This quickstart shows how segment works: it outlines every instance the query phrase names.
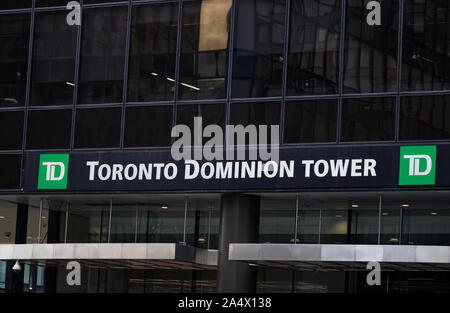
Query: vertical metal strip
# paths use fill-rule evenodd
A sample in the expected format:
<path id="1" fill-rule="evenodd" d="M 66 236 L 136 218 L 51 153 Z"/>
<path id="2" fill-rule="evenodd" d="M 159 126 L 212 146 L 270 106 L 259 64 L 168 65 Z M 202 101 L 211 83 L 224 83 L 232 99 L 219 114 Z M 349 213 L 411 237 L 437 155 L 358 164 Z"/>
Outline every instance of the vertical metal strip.
<path id="1" fill-rule="evenodd" d="M 179 70 L 180 72 L 181 54 L 181 44 L 182 28 L 183 20 L 182 16 L 183 8 L 183 1 L 179 0 L 178 15 L 177 33 L 176 54 L 174 79 L 175 79 L 174 85 L 174 89 L 173 100 L 174 100 L 173 105 L 172 128 L 176 125 L 177 121 L 177 113 L 179 86 L 179 81 L 180 77 Z M 172 142 L 176 138 L 171 138 Z"/>
<path id="2" fill-rule="evenodd" d="M 112 219 L 112 199 L 111 197 L 110 202 L 109 216 L 108 227 L 108 243 L 112 242 L 111 241 L 111 235 Z"/>
<path id="3" fill-rule="evenodd" d="M 120 137 L 120 148 L 123 149 L 124 145 L 124 141 L 125 119 L 126 113 L 125 106 L 127 101 L 128 81 L 129 64 L 130 52 L 131 31 L 132 11 L 132 1 L 128 0 L 127 28 L 126 38 L 124 67 L 123 85 L 122 104 L 121 124 Z"/>
<path id="4" fill-rule="evenodd" d="M 42 219 L 43 201 L 42 197 L 40 200 L 39 209 L 39 217 L 38 228 L 38 232 L 37 243 L 40 244 L 41 242 L 41 235 Z"/>
<path id="5" fill-rule="evenodd" d="M 76 52 L 75 59 L 74 91 L 73 95 L 72 114 L 71 136 L 70 147 L 71 152 L 74 148 L 75 131 L 76 115 L 76 105 L 78 101 L 79 80 L 80 72 L 80 68 L 81 46 L 82 31 L 83 19 L 83 0 L 81 0 L 80 3 L 81 7 L 80 14 L 80 25 L 76 27 L 78 31 L 77 34 Z"/>
<path id="6" fill-rule="evenodd" d="M 207 249 L 210 249 L 210 244 L 211 230 L 212 214 L 212 208 L 209 209 L 208 220 L 208 234 Z"/>
<path id="7" fill-rule="evenodd" d="M 136 208 L 135 225 L 135 238 L 134 242 L 137 243 L 138 235 L 138 217 L 139 211 L 139 207 L 136 203 Z"/>
<path id="8" fill-rule="evenodd" d="M 318 244 L 322 243 L 321 242 L 321 235 L 322 219 L 322 208 L 320 208 L 319 211 L 319 221 L 318 236 Z"/>
<path id="9" fill-rule="evenodd" d="M 184 217 L 183 234 L 183 243 L 186 244 L 186 235 L 187 219 L 187 211 L 188 203 L 188 199 L 186 196 L 185 200 Z"/>
<path id="10" fill-rule="evenodd" d="M 284 31 L 285 29 L 284 40 L 283 63 L 282 91 L 281 111 L 280 116 L 280 143 L 283 143 L 284 141 L 285 110 L 286 104 L 287 82 L 287 72 L 288 58 L 289 42 L 290 20 L 290 8 L 291 0 L 286 0 L 285 15 L 285 24 Z"/>
<path id="11" fill-rule="evenodd" d="M 294 240 L 294 244 L 297 244 L 298 232 L 298 226 L 299 208 L 299 196 L 297 193 L 296 198 L 296 206 L 295 219 L 295 223 Z"/>
<path id="12" fill-rule="evenodd" d="M 234 42 L 235 28 L 236 0 L 232 0 L 230 19 L 229 35 L 228 50 L 228 57 L 227 80 L 227 92 L 226 99 L 227 97 L 226 108 L 225 125 L 230 125 L 230 110 L 231 106 L 232 88 L 232 77 L 233 73 L 232 72 L 233 68 Z M 228 140 L 228 133 L 226 130 L 225 135 L 225 147 Z"/>
<path id="13" fill-rule="evenodd" d="M 403 207 L 401 207 L 400 210 L 399 227 L 399 245 L 403 245 L 402 244 L 403 235 L 402 237 L 403 228 Z"/>
<path id="14" fill-rule="evenodd" d="M 339 64 L 338 85 L 339 97 L 338 101 L 337 124 L 337 131 L 336 135 L 337 139 L 337 143 L 341 143 L 341 136 L 342 114 L 343 100 L 342 98 L 344 86 L 343 87 L 344 81 L 344 74 L 345 68 L 344 70 L 345 60 L 345 41 L 346 19 L 346 0 L 342 0 L 341 9 L 342 10 L 341 15 L 340 41 L 339 54 Z"/>
<path id="15" fill-rule="evenodd" d="M 378 239 L 377 241 L 379 246 L 381 243 L 381 237 L 382 219 L 382 194 L 380 194 L 379 197 L 379 201 L 378 224 Z"/>
<path id="16" fill-rule="evenodd" d="M 64 243 L 67 243 L 68 225 L 68 218 L 70 206 L 71 205 L 70 202 L 67 202 L 66 206 L 65 223 L 64 241 Z"/>
<path id="17" fill-rule="evenodd" d="M 402 80 L 402 56 L 403 28 L 404 0 L 399 0 L 399 10 L 398 17 L 399 15 L 398 28 L 398 40 L 397 63 L 397 93 L 396 97 L 395 118 L 395 131 L 394 138 L 395 142 L 399 142 L 400 130 L 400 117 L 401 109 L 400 111 L 401 101 L 400 94 L 402 87 L 401 88 Z"/>

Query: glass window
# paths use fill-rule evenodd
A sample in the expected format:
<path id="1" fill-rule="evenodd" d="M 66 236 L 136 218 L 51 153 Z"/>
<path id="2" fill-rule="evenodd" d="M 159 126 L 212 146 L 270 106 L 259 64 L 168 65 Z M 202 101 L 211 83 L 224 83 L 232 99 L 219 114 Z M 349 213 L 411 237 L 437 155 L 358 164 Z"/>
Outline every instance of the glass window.
<path id="1" fill-rule="evenodd" d="M 408 91 L 435 90 L 450 89 L 450 56 L 448 52 L 450 40 L 450 33 L 448 29 L 450 14 L 450 2 L 438 0 L 406 0 L 404 5 L 403 32 L 402 79 L 402 90 Z"/>
<path id="2" fill-rule="evenodd" d="M 0 112 L 0 150 L 18 150 L 22 149 L 23 128 L 24 120 L 24 111 L 8 111 L 6 112 Z"/>
<path id="3" fill-rule="evenodd" d="M 172 3 L 141 5 L 133 6 L 133 16 L 132 21 L 128 89 L 128 102 L 139 102 L 161 100 L 172 100 L 174 94 L 176 47 L 177 43 L 178 3 L 172 1 Z"/>
<path id="4" fill-rule="evenodd" d="M 32 6 L 32 0 L 1 0 L 0 3 L 0 10 L 7 9 L 29 8 Z M 1 30 L 1 26 L 0 28 Z"/>
<path id="5" fill-rule="evenodd" d="M 32 77 L 31 88 L 31 105 L 60 105 L 73 103 L 74 81 L 75 56 L 77 37 L 77 27 L 68 26 L 66 21 L 67 11 L 59 11 L 57 12 L 41 12 L 36 14 L 35 21 L 35 35 L 33 47 Z"/>
<path id="6" fill-rule="evenodd" d="M 259 103 L 232 103 L 230 107 L 230 124 L 235 125 L 241 124 L 245 126 L 250 124 L 259 125 L 280 125 L 280 102 L 261 102 Z"/>
<path id="7" fill-rule="evenodd" d="M 285 0 L 238 0 L 236 3 L 236 15 L 234 45 L 233 62 L 232 98 L 281 96 L 281 91 L 283 67 L 285 21 L 285 10 L 286 4 Z"/>
<path id="8" fill-rule="evenodd" d="M 381 8 L 381 25 L 376 25 L 370 26 L 367 22 L 367 15 L 370 11 L 366 9 L 367 2 L 359 0 L 347 0 L 346 25 L 345 48 L 344 91 L 350 93 L 357 93 L 384 92 L 395 91 L 397 86 L 397 63 L 398 41 L 398 11 L 399 5 L 398 0 L 383 0 L 379 1 Z"/>
<path id="9" fill-rule="evenodd" d="M 340 0 L 329 0 L 325 1 L 307 0 L 291 0 L 290 26 L 287 80 L 287 95 L 322 94 L 333 94 L 338 92 L 340 27 L 341 21 L 341 8 L 342 4 Z"/>
<path id="10" fill-rule="evenodd" d="M 2 14 L 0 17 L 0 82 L 0 106 L 23 106 L 25 101 L 27 74 L 28 55 L 29 43 L 30 14 Z M 6 1 L 8 3 L 14 1 Z M 4 1 L 1 2 L 3 6 Z"/>
<path id="11" fill-rule="evenodd" d="M 116 7 L 107 7 L 87 9 L 83 10 L 83 20 L 81 50 L 79 91 L 78 102 L 82 104 L 109 103 L 113 103 L 122 102 L 125 50 L 125 46 L 127 27 L 127 7 L 118 6 Z"/>
<path id="12" fill-rule="evenodd" d="M 180 99 L 189 99 L 222 98 L 226 98 L 227 70 L 228 61 L 229 25 L 229 19 L 232 0 L 204 0 L 202 1 L 192 1 L 183 3 L 183 12 L 182 39 L 180 69 L 180 83 L 179 87 Z"/>
<path id="13" fill-rule="evenodd" d="M 0 244 L 15 244 L 16 227 L 17 207 L 17 203 L 6 201 L 0 201 Z M 0 279 L 1 281 L 1 274 Z"/>
<path id="14" fill-rule="evenodd" d="M 400 140 L 421 140 L 444 139 L 450 138 L 450 96 L 442 96 L 423 96 L 403 97 L 401 98 L 400 121 Z"/>
<path id="15" fill-rule="evenodd" d="M 69 211 L 67 235 L 67 243 L 104 243 L 108 242 L 109 217 L 110 215 L 110 204 L 107 202 L 100 202 L 92 200 L 92 201 L 79 201 L 72 202 Z"/>
<path id="16" fill-rule="evenodd" d="M 72 119 L 72 110 L 47 110 L 43 111 L 28 111 L 27 136 L 27 149 L 62 149 L 69 148 L 70 144 L 70 140 Z"/>
<path id="17" fill-rule="evenodd" d="M 194 128 L 194 117 L 202 117 L 202 129 L 208 125 L 218 125 L 224 129 L 226 116 L 226 104 L 193 104 L 191 105 L 178 105 L 177 110 L 177 125 L 187 125 L 192 131 Z M 211 139 L 212 138 L 203 138 L 203 145 Z"/>
<path id="18" fill-rule="evenodd" d="M 321 221 L 321 225 L 320 244 L 346 244 L 348 240 L 348 211 L 340 209 L 334 209 L 330 210 L 322 210 Z"/>
<path id="19" fill-rule="evenodd" d="M 344 99 L 343 102 L 342 125 L 342 141 L 377 141 L 394 140 L 395 122 L 395 98 L 366 98 L 364 99 Z"/>
<path id="20" fill-rule="evenodd" d="M 21 167 L 21 159 L 22 159 L 20 154 L 2 154 L 0 157 L 0 189 L 18 189 L 20 185 Z"/>
<path id="21" fill-rule="evenodd" d="M 144 147 L 169 146 L 171 141 L 171 134 L 173 115 L 173 106 L 153 106 L 149 107 L 137 107 L 127 108 L 126 112 L 125 129 L 125 136 L 124 143 L 126 147 Z"/>
<path id="22" fill-rule="evenodd" d="M 104 109 L 79 109 L 76 113 L 75 138 L 75 142 L 74 144 L 75 148 L 108 148 L 119 147 L 120 143 L 121 116 L 122 110 L 121 108 L 106 108 Z"/>
<path id="23" fill-rule="evenodd" d="M 330 142 L 336 142 L 337 118 L 338 101 L 333 99 L 334 100 L 318 100 L 296 101 L 290 101 L 286 102 L 285 124 L 284 141 L 286 143 Z"/>
<path id="24" fill-rule="evenodd" d="M 261 197 L 260 208 L 259 239 L 259 243 L 294 243 L 295 231 L 296 198 L 291 196 L 270 196 L 270 197 Z"/>
<path id="25" fill-rule="evenodd" d="M 65 7 L 68 3 L 68 1 L 66 0 L 36 0 L 36 6 L 39 7 L 59 6 L 63 6 Z M 67 12 L 65 14 L 67 17 Z M 86 0 L 83 2 L 86 3 Z"/>
<path id="26" fill-rule="evenodd" d="M 111 218 L 111 228 L 110 243 L 133 243 L 137 241 L 137 232 L 138 204 L 127 204 L 113 203 Z"/>

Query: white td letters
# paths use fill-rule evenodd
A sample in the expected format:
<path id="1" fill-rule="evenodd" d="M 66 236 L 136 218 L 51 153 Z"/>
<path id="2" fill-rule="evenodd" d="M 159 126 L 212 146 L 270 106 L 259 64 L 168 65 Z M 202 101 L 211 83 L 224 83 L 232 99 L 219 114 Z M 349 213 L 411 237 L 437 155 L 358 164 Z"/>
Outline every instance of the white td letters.
<path id="1" fill-rule="evenodd" d="M 432 167 L 432 160 L 430 156 L 426 155 L 405 155 L 404 157 L 405 159 L 409 159 L 409 176 L 425 176 L 429 174 L 430 174 Z M 419 164 L 420 166 L 420 160 L 424 160 L 422 159 L 426 160 L 427 163 L 425 171 L 421 172 L 420 169 Z"/>
<path id="2" fill-rule="evenodd" d="M 60 162 L 43 162 L 42 164 L 47 167 L 46 176 L 46 180 L 49 181 L 60 181 L 64 178 L 65 172 L 65 168 L 64 163 Z M 55 173 L 57 165 L 58 166 L 60 167 L 60 173 L 58 177 L 55 177 Z"/>

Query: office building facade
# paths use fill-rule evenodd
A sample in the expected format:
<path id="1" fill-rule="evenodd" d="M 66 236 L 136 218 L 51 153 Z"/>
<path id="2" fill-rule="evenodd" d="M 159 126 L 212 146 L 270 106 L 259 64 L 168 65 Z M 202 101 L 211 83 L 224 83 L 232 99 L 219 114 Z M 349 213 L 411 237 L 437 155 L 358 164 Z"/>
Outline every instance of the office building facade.
<path id="1" fill-rule="evenodd" d="M 450 2 L 445 0 L 390 0 L 370 1 L 354 0 L 82 0 L 70 4 L 64 0 L 1 0 L 0 5 L 0 291 L 55 293 L 64 292 L 139 292 L 326 292 L 350 293 L 369 292 L 450 292 L 450 103 Z M 279 126 L 279 162 L 257 160 L 175 160 L 170 148 L 178 139 L 171 134 L 175 124 L 201 130 L 208 125 Z M 367 262 L 380 262 L 382 285 L 370 286 L 366 284 Z M 81 264 L 81 285 L 67 285 L 70 260 Z M 193 139 L 198 151 L 208 138 Z M 17 260 L 23 269 L 17 274 L 12 269 Z M 193 120 L 202 116 L 202 128 Z"/>

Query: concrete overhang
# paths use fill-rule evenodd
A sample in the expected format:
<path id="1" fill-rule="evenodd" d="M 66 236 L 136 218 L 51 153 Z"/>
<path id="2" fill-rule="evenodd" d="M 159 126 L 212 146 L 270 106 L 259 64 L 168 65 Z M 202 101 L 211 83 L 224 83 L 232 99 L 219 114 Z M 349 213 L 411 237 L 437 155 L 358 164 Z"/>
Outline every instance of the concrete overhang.
<path id="1" fill-rule="evenodd" d="M 175 269 L 212 269 L 217 267 L 217 250 L 209 250 L 176 244 L 177 243 L 112 243 L 108 244 L 30 244 L 0 245 L 0 260 L 19 260 L 25 263 L 33 263 L 58 264 L 73 260 L 78 260 L 85 264 L 94 266 L 99 265 L 108 265 L 118 267 L 145 268 L 147 267 Z"/>
<path id="2" fill-rule="evenodd" d="M 244 244 L 234 243 L 229 246 L 229 260 L 246 262 L 254 265 L 258 264 L 267 266 L 296 268 L 304 270 L 366 270 L 367 262 L 381 262 L 383 270 L 407 271 L 423 271 L 450 270 L 450 246 L 442 246 L 365 245 L 313 244 L 309 245 L 297 244 Z"/>

